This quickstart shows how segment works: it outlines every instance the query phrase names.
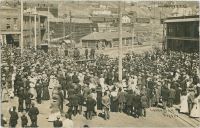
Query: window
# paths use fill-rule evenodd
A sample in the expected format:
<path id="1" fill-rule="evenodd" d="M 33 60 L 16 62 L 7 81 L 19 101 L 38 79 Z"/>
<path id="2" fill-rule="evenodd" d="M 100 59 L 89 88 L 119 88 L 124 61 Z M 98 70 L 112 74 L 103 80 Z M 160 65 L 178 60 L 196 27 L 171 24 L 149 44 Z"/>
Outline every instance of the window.
<path id="1" fill-rule="evenodd" d="M 17 24 L 17 18 L 14 18 L 14 24 Z"/>
<path id="2" fill-rule="evenodd" d="M 11 18 L 6 18 L 8 23 L 9 21 L 10 23 Z"/>
<path id="3" fill-rule="evenodd" d="M 6 27 L 8 29 L 12 28 L 11 27 L 10 24 L 7 24 Z"/>

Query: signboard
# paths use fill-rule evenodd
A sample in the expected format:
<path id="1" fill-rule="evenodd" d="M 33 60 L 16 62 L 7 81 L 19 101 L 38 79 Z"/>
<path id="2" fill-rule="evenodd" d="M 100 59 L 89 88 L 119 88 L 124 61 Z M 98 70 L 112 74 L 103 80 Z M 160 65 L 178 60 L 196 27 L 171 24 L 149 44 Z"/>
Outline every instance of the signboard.
<path id="1" fill-rule="evenodd" d="M 139 23 L 150 23 L 150 19 L 148 18 L 136 18 L 136 22 Z"/>

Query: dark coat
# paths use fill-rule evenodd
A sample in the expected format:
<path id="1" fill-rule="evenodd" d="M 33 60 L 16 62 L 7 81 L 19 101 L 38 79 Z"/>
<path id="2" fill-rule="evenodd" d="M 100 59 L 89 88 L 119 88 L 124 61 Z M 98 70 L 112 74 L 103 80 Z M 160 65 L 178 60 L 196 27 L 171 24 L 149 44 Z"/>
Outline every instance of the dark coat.
<path id="1" fill-rule="evenodd" d="M 90 97 L 90 98 L 87 99 L 86 104 L 87 111 L 93 111 L 95 106 L 96 106 L 96 100 L 94 100 L 94 99 Z"/>
<path id="2" fill-rule="evenodd" d="M 131 106 L 129 105 L 133 105 L 133 99 L 134 95 L 129 93 L 126 95 L 126 105 Z"/>
<path id="3" fill-rule="evenodd" d="M 22 126 L 26 126 L 28 124 L 28 120 L 27 116 L 23 115 L 22 114 L 21 119 Z"/>
<path id="4" fill-rule="evenodd" d="M 162 100 L 167 101 L 169 97 L 169 89 L 166 87 L 162 87 L 161 92 Z"/>
<path id="5" fill-rule="evenodd" d="M 16 125 L 17 123 L 17 121 L 19 117 L 18 118 L 18 113 L 15 111 L 9 111 L 10 113 L 10 125 L 13 126 L 11 125 Z"/>
<path id="6" fill-rule="evenodd" d="M 142 108 L 147 108 L 148 106 L 148 100 L 146 96 L 144 95 L 142 96 L 141 97 L 141 104 Z"/>
<path id="7" fill-rule="evenodd" d="M 176 94 L 176 90 L 174 89 L 170 89 L 169 92 L 169 98 L 171 99 L 175 99 Z"/>
<path id="8" fill-rule="evenodd" d="M 79 97 L 76 95 L 72 95 L 70 99 L 72 107 L 73 106 L 78 106 L 79 102 Z"/>
<path id="9" fill-rule="evenodd" d="M 117 99 L 118 97 L 118 102 L 121 103 L 125 103 L 125 101 L 126 101 L 124 92 L 118 92 Z"/>
<path id="10" fill-rule="evenodd" d="M 141 108 L 141 99 L 140 95 L 135 95 L 137 96 L 134 96 L 133 100 L 133 104 L 134 108 Z"/>
<path id="11" fill-rule="evenodd" d="M 55 120 L 53 123 L 53 126 L 56 128 L 64 126 L 63 125 L 62 121 L 58 120 Z"/>
<path id="12" fill-rule="evenodd" d="M 28 114 L 30 118 L 30 119 L 34 121 L 37 120 L 37 116 L 39 113 L 39 111 L 37 107 L 33 107 L 31 108 L 30 109 Z"/>

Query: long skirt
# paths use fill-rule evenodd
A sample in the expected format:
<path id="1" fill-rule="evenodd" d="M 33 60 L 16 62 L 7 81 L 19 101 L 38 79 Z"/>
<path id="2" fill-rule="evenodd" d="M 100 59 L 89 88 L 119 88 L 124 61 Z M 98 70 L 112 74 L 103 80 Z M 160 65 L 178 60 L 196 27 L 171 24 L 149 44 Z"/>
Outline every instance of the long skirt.
<path id="1" fill-rule="evenodd" d="M 198 97 L 194 100 L 195 102 L 195 104 L 194 104 L 190 114 L 191 117 L 199 118 L 200 116 L 200 96 Z"/>
<path id="2" fill-rule="evenodd" d="M 43 91 L 42 100 L 49 100 L 50 99 L 50 95 L 49 92 L 48 87 L 43 87 Z"/>
<path id="3" fill-rule="evenodd" d="M 118 112 L 118 101 L 116 99 L 114 102 L 113 97 L 111 97 L 111 105 L 110 106 L 111 112 Z"/>
<path id="4" fill-rule="evenodd" d="M 180 112 L 183 113 L 188 113 L 189 111 L 187 99 L 187 96 L 181 96 L 181 102 L 180 106 L 181 104 Z"/>
<path id="5" fill-rule="evenodd" d="M 51 113 L 48 118 L 48 121 L 51 122 L 56 120 L 57 118 L 57 116 L 61 116 L 61 114 L 59 108 L 59 102 L 56 100 L 53 101 L 53 99 L 50 107 L 51 111 Z"/>

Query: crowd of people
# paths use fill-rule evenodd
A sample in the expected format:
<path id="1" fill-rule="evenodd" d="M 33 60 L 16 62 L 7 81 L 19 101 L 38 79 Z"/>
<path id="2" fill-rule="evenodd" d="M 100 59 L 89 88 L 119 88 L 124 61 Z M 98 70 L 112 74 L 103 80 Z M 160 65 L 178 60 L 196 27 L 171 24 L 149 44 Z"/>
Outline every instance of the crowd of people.
<path id="1" fill-rule="evenodd" d="M 18 112 L 22 112 L 22 128 L 28 125 L 26 114 L 27 113 L 31 120 L 31 126 L 35 127 L 36 126 L 41 125 L 37 123 L 37 116 L 40 116 L 40 110 L 35 106 L 36 102 L 40 104 L 45 100 L 49 100 L 51 104 L 51 112 L 47 121 L 53 121 L 53 127 L 73 127 L 73 117 L 79 114 L 85 116 L 87 120 L 92 120 L 93 116 L 98 116 L 108 120 L 110 119 L 110 112 L 122 112 L 130 116 L 137 118 L 146 116 L 146 108 L 157 107 L 162 107 L 164 112 L 175 105 L 180 105 L 180 112 L 188 114 L 191 117 L 200 117 L 200 88 L 199 61 L 197 53 L 169 52 L 156 49 L 154 51 L 138 55 L 133 53 L 127 54 L 123 59 L 123 72 L 122 81 L 119 81 L 118 76 L 118 59 L 103 55 L 95 55 L 95 51 L 92 51 L 92 58 L 96 60 L 95 62 L 85 61 L 79 63 L 67 57 L 61 57 L 52 51 L 47 53 L 43 51 L 39 50 L 35 52 L 30 50 L 25 50 L 22 56 L 16 50 L 12 50 L 12 53 L 9 53 L 10 49 L 4 47 L 5 51 L 2 56 L 6 63 L 6 64 L 2 66 L 2 83 L 1 88 L 2 102 L 10 100 L 8 98 L 18 97 L 18 110 L 15 106 L 10 109 L 10 119 L 8 123 L 12 127 L 16 127 L 18 120 Z M 61 122 L 60 118 L 64 113 L 66 120 Z M 7 122 L 1 117 L 2 127 Z M 88 59 L 88 52 L 86 49 L 85 58 Z M 77 60 L 76 54 L 73 59 Z M 67 111 L 63 108 L 67 106 Z M 1 116 L 4 117 L 3 113 Z"/>

